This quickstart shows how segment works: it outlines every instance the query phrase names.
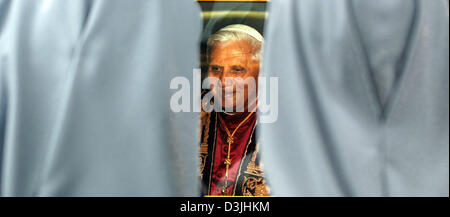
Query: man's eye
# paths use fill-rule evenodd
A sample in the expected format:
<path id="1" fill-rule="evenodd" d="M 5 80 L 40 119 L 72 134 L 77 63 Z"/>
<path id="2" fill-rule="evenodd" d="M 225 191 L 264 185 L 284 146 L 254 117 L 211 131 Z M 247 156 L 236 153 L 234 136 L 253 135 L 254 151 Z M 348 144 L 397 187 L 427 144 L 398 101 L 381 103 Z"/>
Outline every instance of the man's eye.
<path id="1" fill-rule="evenodd" d="M 233 71 L 237 73 L 241 73 L 245 71 L 245 69 L 243 68 L 233 68 Z"/>
<path id="2" fill-rule="evenodd" d="M 221 67 L 215 66 L 211 66 L 210 69 L 212 72 L 217 72 L 217 73 L 221 71 Z"/>

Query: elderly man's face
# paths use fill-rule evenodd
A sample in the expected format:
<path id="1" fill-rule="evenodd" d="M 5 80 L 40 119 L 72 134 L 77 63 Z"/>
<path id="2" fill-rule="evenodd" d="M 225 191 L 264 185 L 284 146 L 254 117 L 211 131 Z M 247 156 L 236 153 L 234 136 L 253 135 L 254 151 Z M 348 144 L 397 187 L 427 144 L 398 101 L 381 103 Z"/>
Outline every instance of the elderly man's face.
<path id="1" fill-rule="evenodd" d="M 222 101 L 216 102 L 226 109 L 231 109 L 239 111 L 244 108 L 247 112 L 248 105 L 252 105 L 256 102 L 257 84 L 257 80 L 259 73 L 259 61 L 253 59 L 254 52 L 255 48 L 248 41 L 241 40 L 239 41 L 235 41 L 219 43 L 215 44 L 210 54 L 209 69 L 208 73 L 209 77 L 214 77 L 219 79 L 222 83 L 221 94 L 217 93 L 221 90 L 212 89 L 216 99 L 222 98 Z M 233 83 L 226 82 L 226 78 L 233 78 Z M 251 84 L 250 79 L 253 79 L 254 85 Z"/>

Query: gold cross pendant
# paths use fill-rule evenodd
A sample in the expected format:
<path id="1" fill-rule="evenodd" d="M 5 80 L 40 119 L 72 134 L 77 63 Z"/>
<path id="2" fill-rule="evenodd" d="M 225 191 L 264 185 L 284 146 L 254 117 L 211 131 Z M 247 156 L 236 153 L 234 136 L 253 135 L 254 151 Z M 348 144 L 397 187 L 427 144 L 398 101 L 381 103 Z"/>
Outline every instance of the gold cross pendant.
<path id="1" fill-rule="evenodd" d="M 223 194 L 221 195 L 228 195 L 228 181 L 226 180 L 224 185 L 223 185 L 221 193 Z"/>

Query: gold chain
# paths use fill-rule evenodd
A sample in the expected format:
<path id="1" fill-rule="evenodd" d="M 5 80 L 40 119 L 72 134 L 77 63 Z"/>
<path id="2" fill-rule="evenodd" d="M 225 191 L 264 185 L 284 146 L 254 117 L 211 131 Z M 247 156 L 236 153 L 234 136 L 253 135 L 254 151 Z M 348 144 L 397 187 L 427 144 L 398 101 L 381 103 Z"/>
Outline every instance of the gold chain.
<path id="1" fill-rule="evenodd" d="M 256 110 L 257 109 L 257 105 L 250 114 L 236 127 L 232 133 L 230 133 L 230 132 L 221 116 L 219 114 L 218 117 L 226 132 L 228 136 L 227 138 L 228 148 L 227 158 L 225 159 L 224 164 L 226 165 L 225 178 L 224 176 L 225 182 L 225 184 L 222 190 L 222 194 L 225 194 L 228 182 L 228 175 L 229 167 L 231 164 L 230 154 L 231 148 L 231 144 L 233 144 L 234 140 L 234 135 L 237 131 L 251 116 Z"/>

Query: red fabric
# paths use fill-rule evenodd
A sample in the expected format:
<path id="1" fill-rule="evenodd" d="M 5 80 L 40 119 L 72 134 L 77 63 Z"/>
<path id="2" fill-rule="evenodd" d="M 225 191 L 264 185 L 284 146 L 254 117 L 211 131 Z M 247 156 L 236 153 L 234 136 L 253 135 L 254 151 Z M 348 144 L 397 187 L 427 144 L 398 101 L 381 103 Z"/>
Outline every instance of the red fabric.
<path id="1" fill-rule="evenodd" d="M 234 141 L 232 145 L 230 154 L 231 164 L 228 171 L 228 186 L 227 191 L 229 193 L 224 195 L 231 195 L 234 187 L 236 176 L 240 166 L 240 162 L 243 157 L 247 143 L 252 132 L 256 119 L 256 113 L 254 112 L 251 116 L 237 131 L 234 136 Z M 214 165 L 212 173 L 211 188 L 210 195 L 222 195 L 222 189 L 225 182 L 224 181 L 226 166 L 224 163 L 228 153 L 228 145 L 227 141 L 228 135 L 221 121 L 217 120 L 218 126 L 214 159 Z M 234 115 L 228 115 L 223 113 L 219 113 L 224 121 L 231 134 L 235 129 L 250 113 L 246 112 L 244 113 L 238 113 Z"/>

